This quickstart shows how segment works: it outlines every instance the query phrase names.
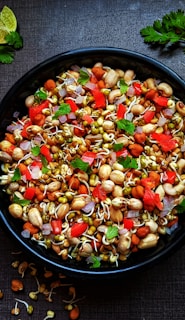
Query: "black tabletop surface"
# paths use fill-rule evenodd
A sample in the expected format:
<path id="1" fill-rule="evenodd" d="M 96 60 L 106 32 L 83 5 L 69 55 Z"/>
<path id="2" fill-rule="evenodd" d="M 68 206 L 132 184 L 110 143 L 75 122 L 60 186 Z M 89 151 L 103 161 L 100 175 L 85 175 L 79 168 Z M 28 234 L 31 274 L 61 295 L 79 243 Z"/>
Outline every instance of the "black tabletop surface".
<path id="1" fill-rule="evenodd" d="M 65 308 L 65 300 L 70 300 L 68 284 L 75 286 L 77 303 L 80 309 L 80 319 L 99 320 L 125 319 L 134 320 L 167 320 L 184 319 L 185 315 L 184 301 L 185 297 L 185 247 L 183 246 L 164 260 L 148 269 L 121 280 L 114 280 L 108 279 L 103 282 L 78 281 L 70 278 L 61 278 L 61 275 L 53 274 L 49 276 L 49 272 L 42 266 L 37 265 L 18 248 L 16 243 L 0 227 L 0 289 L 4 296 L 0 301 L 0 320 L 19 319 L 23 320 L 32 319 L 44 320 L 49 310 L 55 312 L 55 320 L 68 319 L 68 312 Z M 165 14 L 180 9 L 185 9 L 185 1 L 145 0 L 132 0 L 128 1 L 122 0 L 52 0 L 32 0 L 26 1 L 0 0 L 0 11 L 5 4 L 12 8 L 17 18 L 20 33 L 24 41 L 23 49 L 16 52 L 15 58 L 12 64 L 0 64 L 0 100 L 2 99 L 14 83 L 31 68 L 51 57 L 59 53 L 78 48 L 96 46 L 102 46 L 117 47 L 136 51 L 145 54 L 158 60 L 168 66 L 185 80 L 185 56 L 181 47 L 168 51 L 163 51 L 158 48 L 153 48 L 145 44 L 139 32 L 140 29 L 152 24 L 154 20 L 159 19 Z M 39 293 L 37 301 L 30 299 L 29 293 L 37 290 L 38 283 L 45 283 L 47 288 L 51 290 L 53 281 L 58 281 L 59 278 L 63 286 L 53 289 L 50 302 L 46 299 L 46 295 Z M 17 298 L 22 300 L 33 306 L 34 310 L 32 315 L 28 315 L 25 305 L 19 302 L 20 314 L 16 316 L 10 314 Z M 26 269 L 25 275 L 20 275 L 15 267 L 15 261 L 27 261 L 32 264 Z M 11 287 L 12 278 L 22 280 L 25 289 L 20 292 L 12 292 Z M 37 278 L 30 274 L 33 266 L 37 269 Z"/>

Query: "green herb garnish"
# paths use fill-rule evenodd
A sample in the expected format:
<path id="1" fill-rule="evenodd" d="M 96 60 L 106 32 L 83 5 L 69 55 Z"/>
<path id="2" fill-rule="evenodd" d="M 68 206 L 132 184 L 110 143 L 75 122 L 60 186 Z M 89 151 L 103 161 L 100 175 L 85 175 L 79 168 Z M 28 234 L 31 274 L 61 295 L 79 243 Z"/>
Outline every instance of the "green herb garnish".
<path id="1" fill-rule="evenodd" d="M 0 62 L 5 64 L 9 64 L 13 62 L 15 50 L 20 49 L 23 47 L 23 42 L 22 38 L 19 33 L 15 31 L 14 33 L 13 31 L 9 33 L 5 36 L 6 45 L 0 45 Z"/>
<path id="2" fill-rule="evenodd" d="M 176 206 L 177 212 L 180 214 L 185 213 L 185 200 L 184 198 L 180 204 Z"/>
<path id="3" fill-rule="evenodd" d="M 101 265 L 100 258 L 93 255 L 91 257 L 90 255 L 87 259 L 87 262 L 88 264 L 91 263 L 93 264 L 89 267 L 92 268 L 99 268 Z"/>
<path id="4" fill-rule="evenodd" d="M 123 94 L 127 92 L 128 88 L 128 86 L 124 80 L 125 79 L 121 79 L 120 82 L 120 88 L 121 94 Z"/>
<path id="5" fill-rule="evenodd" d="M 138 167 L 137 160 L 134 158 L 127 156 L 126 158 L 120 157 L 118 159 L 118 163 L 119 163 L 125 168 L 132 168 L 137 169 Z"/>
<path id="6" fill-rule="evenodd" d="M 130 121 L 126 119 L 122 119 L 117 121 L 117 125 L 118 129 L 123 130 L 124 130 L 129 134 L 133 135 L 135 129 L 135 125 Z"/>
<path id="7" fill-rule="evenodd" d="M 31 148 L 31 151 L 34 156 L 38 156 L 40 153 L 40 147 L 39 146 L 35 146 Z"/>
<path id="8" fill-rule="evenodd" d="M 14 194 L 13 199 L 13 203 L 14 203 L 18 204 L 22 206 L 26 206 L 26 205 L 30 204 L 30 200 L 25 199 L 21 199 Z"/>
<path id="9" fill-rule="evenodd" d="M 47 98 L 47 93 L 41 90 L 37 91 L 36 91 L 34 95 L 36 98 L 39 98 L 39 100 L 46 100 Z"/>
<path id="10" fill-rule="evenodd" d="M 118 236 L 118 227 L 116 226 L 109 226 L 106 233 L 106 238 L 109 240 L 114 238 Z"/>
<path id="11" fill-rule="evenodd" d="M 57 110 L 52 118 L 54 119 L 58 119 L 59 116 L 61 116 L 69 114 L 71 112 L 71 108 L 69 104 L 65 103 L 62 103 L 59 107 L 59 109 Z"/>
<path id="12" fill-rule="evenodd" d="M 89 81 L 90 77 L 88 73 L 81 69 L 80 70 L 79 72 L 80 76 L 78 79 L 78 83 L 82 85 L 84 85 Z"/>
<path id="13" fill-rule="evenodd" d="M 73 168 L 83 170 L 81 171 L 87 172 L 88 172 L 88 171 L 90 168 L 89 163 L 85 162 L 79 158 L 77 158 L 71 161 L 71 166 L 72 164 Z"/>
<path id="14" fill-rule="evenodd" d="M 114 144 L 113 146 L 113 150 L 116 152 L 122 150 L 123 146 L 124 146 L 123 143 L 117 143 L 119 144 Z"/>
<path id="15" fill-rule="evenodd" d="M 170 12 L 170 13 L 163 16 L 161 20 L 156 20 L 154 21 L 152 26 L 148 26 L 140 30 L 140 34 L 144 37 L 144 42 L 153 44 L 162 45 L 164 46 L 168 44 L 181 43 L 185 43 L 185 13 L 184 11 L 179 9 L 177 12 Z M 185 54 L 185 48 L 183 51 L 184 51 Z"/>
<path id="16" fill-rule="evenodd" d="M 14 170 L 14 174 L 12 178 L 11 179 L 12 182 L 19 181 L 21 178 L 21 174 L 19 168 L 17 168 Z"/>
<path id="17" fill-rule="evenodd" d="M 47 174 L 49 170 L 49 168 L 47 168 L 48 162 L 46 158 L 44 158 L 46 157 L 41 154 L 40 155 L 41 160 L 43 167 L 42 168 L 42 172 L 43 174 Z"/>

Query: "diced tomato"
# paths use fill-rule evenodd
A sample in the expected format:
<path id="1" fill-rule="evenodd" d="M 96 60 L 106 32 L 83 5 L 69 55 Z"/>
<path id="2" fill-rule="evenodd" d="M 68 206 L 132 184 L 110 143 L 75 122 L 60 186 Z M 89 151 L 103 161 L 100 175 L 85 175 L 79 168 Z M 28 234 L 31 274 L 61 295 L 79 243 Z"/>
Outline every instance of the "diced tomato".
<path id="1" fill-rule="evenodd" d="M 160 96 L 156 96 L 156 98 L 155 96 L 153 100 L 158 106 L 163 107 L 167 107 L 168 102 L 168 98 L 166 97 Z"/>
<path id="2" fill-rule="evenodd" d="M 97 153 L 89 151 L 86 151 L 82 156 L 82 160 L 85 162 L 89 163 L 90 167 L 91 166 L 96 158 L 97 154 Z"/>
<path id="3" fill-rule="evenodd" d="M 74 223 L 71 228 L 71 236 L 74 237 L 78 237 L 82 235 L 86 230 L 88 228 L 88 224 L 85 222 L 80 222 L 78 223 Z"/>
<path id="4" fill-rule="evenodd" d="M 32 106 L 29 108 L 29 117 L 31 121 L 33 121 L 36 115 L 42 113 L 42 110 L 46 108 L 48 108 L 49 104 L 49 102 L 50 101 L 47 100 L 43 101 L 40 105 Z"/>
<path id="5" fill-rule="evenodd" d="M 151 189 L 155 187 L 155 181 L 154 181 L 149 177 L 147 178 L 143 178 L 140 180 L 140 184 L 145 187 Z"/>
<path id="6" fill-rule="evenodd" d="M 137 82 L 133 82 L 133 84 L 132 84 L 134 88 L 135 94 L 136 95 L 141 95 L 142 91 L 141 84 Z"/>
<path id="7" fill-rule="evenodd" d="M 84 114 L 82 118 L 82 120 L 86 121 L 88 124 L 92 124 L 90 123 L 94 122 L 94 120 L 90 115 L 86 114 Z"/>
<path id="8" fill-rule="evenodd" d="M 94 189 L 92 193 L 92 194 L 94 198 L 98 198 L 100 200 L 105 200 L 107 198 L 105 190 L 102 188 L 101 184 L 98 184 Z"/>
<path id="9" fill-rule="evenodd" d="M 156 207 L 160 210 L 164 209 L 163 208 L 163 205 L 160 199 L 159 194 L 156 193 L 149 188 L 146 188 L 145 191 L 143 199 L 144 207 L 146 210 L 150 211 L 154 210 L 155 206 Z"/>
<path id="10" fill-rule="evenodd" d="M 30 200 L 32 200 L 34 198 L 35 194 L 35 188 L 33 187 L 29 187 L 27 188 L 26 189 L 26 190 L 24 194 L 24 198 Z"/>
<path id="11" fill-rule="evenodd" d="M 71 109 L 71 112 L 74 112 L 78 110 L 79 109 L 77 105 L 73 100 L 69 99 L 65 100 L 65 103 L 69 104 Z"/>
<path id="12" fill-rule="evenodd" d="M 150 90 L 146 92 L 145 97 L 146 99 L 150 100 L 154 101 L 153 100 L 157 95 L 158 97 L 158 94 L 156 90 L 154 89 L 150 89 Z"/>
<path id="13" fill-rule="evenodd" d="M 74 127 L 74 134 L 79 137 L 80 137 L 84 136 L 86 131 L 85 132 L 85 127 L 83 125 L 79 124 L 78 125 Z"/>
<path id="14" fill-rule="evenodd" d="M 62 221 L 59 219 L 54 219 L 56 220 L 51 220 L 52 233 L 56 235 L 59 234 L 61 234 L 62 228 Z"/>
<path id="15" fill-rule="evenodd" d="M 128 150 L 126 148 L 122 148 L 122 149 L 116 152 L 116 157 L 127 157 L 129 154 Z"/>
<path id="16" fill-rule="evenodd" d="M 95 105 L 94 107 L 95 109 L 100 108 L 105 108 L 106 106 L 106 100 L 104 94 L 98 89 L 95 89 L 91 90 L 91 91 L 95 101 Z"/>
<path id="17" fill-rule="evenodd" d="M 171 184 L 174 184 L 176 179 L 176 172 L 168 170 L 165 172 L 167 176 L 167 180 L 164 181 Z"/>
<path id="18" fill-rule="evenodd" d="M 153 111 L 147 110 L 144 114 L 143 116 L 145 123 L 150 123 L 152 119 L 153 119 L 155 115 L 155 111 Z"/>
<path id="19" fill-rule="evenodd" d="M 40 161 L 38 161 L 34 160 L 31 164 L 31 166 L 37 167 L 36 166 L 40 168 L 41 170 L 42 166 L 42 162 Z"/>
<path id="20" fill-rule="evenodd" d="M 21 132 L 21 136 L 24 138 L 28 138 L 28 134 L 26 129 L 30 126 L 32 125 L 32 121 L 30 121 L 32 120 L 28 121 L 25 123 L 23 128 Z"/>
<path id="21" fill-rule="evenodd" d="M 117 119 L 123 119 L 126 111 L 126 106 L 122 104 L 120 104 L 118 105 L 117 114 Z"/>
<path id="22" fill-rule="evenodd" d="M 132 219 L 124 218 L 123 220 L 124 228 L 125 228 L 129 230 L 133 228 L 134 224 L 133 220 Z"/>
<path id="23" fill-rule="evenodd" d="M 48 162 L 51 162 L 52 161 L 52 157 L 49 149 L 46 145 L 42 145 L 40 148 L 40 153 L 45 157 Z"/>
<path id="24" fill-rule="evenodd" d="M 155 132 L 151 134 L 151 138 L 157 141 L 160 145 L 163 151 L 166 152 L 173 150 L 176 146 L 176 140 L 173 139 L 171 135 L 156 133 Z"/>

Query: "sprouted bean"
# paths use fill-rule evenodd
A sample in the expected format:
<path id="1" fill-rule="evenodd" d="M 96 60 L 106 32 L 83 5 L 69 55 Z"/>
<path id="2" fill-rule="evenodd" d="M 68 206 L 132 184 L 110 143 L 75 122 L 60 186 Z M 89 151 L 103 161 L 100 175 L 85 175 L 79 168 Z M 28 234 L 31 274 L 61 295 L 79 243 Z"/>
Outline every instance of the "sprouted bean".
<path id="1" fill-rule="evenodd" d="M 15 299 L 16 301 L 21 303 L 25 305 L 26 309 L 28 314 L 31 315 L 33 312 L 33 306 L 28 304 L 26 301 L 16 298 Z"/>
<path id="2" fill-rule="evenodd" d="M 185 103 L 174 96 L 172 87 L 158 79 L 138 80 L 134 70 L 115 70 L 100 63 L 90 68 L 73 67 L 58 75 L 51 88 L 44 83 L 33 95 L 27 98 L 25 104 L 28 109 L 28 114 L 12 122 L 7 128 L 4 140 L 0 141 L 0 155 L 2 174 L 0 182 L 4 190 L 10 197 L 9 211 L 13 218 L 22 220 L 23 224 L 22 236 L 31 239 L 48 250 L 53 249 L 63 261 L 73 259 L 78 262 L 84 260 L 94 268 L 99 268 L 103 264 L 113 264 L 117 267 L 120 261 L 124 261 L 135 252 L 157 246 L 161 235 L 170 235 L 178 226 L 178 213 L 177 206 L 182 203 L 185 197 L 185 165 L 183 161 L 185 154 L 184 121 Z M 51 300 L 52 288 L 46 299 Z M 147 231 L 144 235 L 140 229 L 144 227 Z"/>

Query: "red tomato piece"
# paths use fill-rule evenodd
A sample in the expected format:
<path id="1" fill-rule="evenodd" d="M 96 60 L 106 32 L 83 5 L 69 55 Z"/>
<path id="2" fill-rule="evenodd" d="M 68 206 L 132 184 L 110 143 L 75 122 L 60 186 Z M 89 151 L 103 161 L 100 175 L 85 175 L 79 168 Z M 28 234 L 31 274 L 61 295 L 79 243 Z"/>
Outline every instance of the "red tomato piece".
<path id="1" fill-rule="evenodd" d="M 48 162 L 51 162 L 52 161 L 52 157 L 49 149 L 46 145 L 42 145 L 40 148 L 40 153 L 45 157 Z"/>
<path id="2" fill-rule="evenodd" d="M 106 100 L 104 94 L 98 89 L 94 89 L 91 91 L 95 101 L 95 105 L 94 107 L 95 109 L 100 108 L 105 108 L 106 104 Z"/>
<path id="3" fill-rule="evenodd" d="M 35 188 L 33 187 L 28 187 L 25 192 L 24 194 L 24 198 L 28 200 L 32 200 L 34 198 L 35 194 Z"/>
<path id="4" fill-rule="evenodd" d="M 133 82 L 133 84 L 132 84 L 134 88 L 135 94 L 137 95 L 141 95 L 142 91 L 141 84 L 137 82 Z"/>
<path id="5" fill-rule="evenodd" d="M 71 236 L 74 237 L 78 237 L 82 235 L 86 230 L 88 228 L 88 224 L 84 222 L 79 222 L 81 223 L 74 223 L 71 228 Z"/>
<path id="6" fill-rule="evenodd" d="M 124 218 L 123 220 L 124 228 L 128 229 L 129 230 L 133 228 L 134 224 L 133 220 L 128 218 Z"/>
<path id="7" fill-rule="evenodd" d="M 120 104 L 118 105 L 117 114 L 117 118 L 119 119 L 123 119 L 126 111 L 126 106 L 122 104 Z"/>
<path id="8" fill-rule="evenodd" d="M 100 200 L 105 200 L 107 196 L 106 197 L 106 193 L 105 191 L 102 187 L 101 184 L 98 184 L 94 189 L 92 193 L 92 194 L 94 198 L 98 198 Z"/>
<path id="9" fill-rule="evenodd" d="M 150 123 L 152 119 L 153 119 L 155 115 L 155 111 L 153 111 L 147 110 L 144 114 L 143 116 L 145 123 Z"/>
<path id="10" fill-rule="evenodd" d="M 56 235 L 59 234 L 61 234 L 62 228 L 62 221 L 59 219 L 55 219 L 57 220 L 53 220 L 51 221 L 52 233 Z"/>
<path id="11" fill-rule="evenodd" d="M 65 100 L 65 103 L 69 104 L 71 109 L 71 112 L 74 112 L 78 110 L 79 109 L 77 105 L 73 100 L 69 99 Z"/>
<path id="12" fill-rule="evenodd" d="M 90 167 L 91 166 L 96 158 L 97 154 L 95 152 L 87 151 L 82 155 L 82 160 L 85 162 L 89 163 Z"/>
<path id="13" fill-rule="evenodd" d="M 31 120 L 32 121 L 33 121 L 36 115 L 42 113 L 42 110 L 46 108 L 48 108 L 49 104 L 49 102 L 50 101 L 46 100 L 44 101 L 39 105 L 33 106 L 29 108 L 29 117 Z"/>

